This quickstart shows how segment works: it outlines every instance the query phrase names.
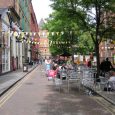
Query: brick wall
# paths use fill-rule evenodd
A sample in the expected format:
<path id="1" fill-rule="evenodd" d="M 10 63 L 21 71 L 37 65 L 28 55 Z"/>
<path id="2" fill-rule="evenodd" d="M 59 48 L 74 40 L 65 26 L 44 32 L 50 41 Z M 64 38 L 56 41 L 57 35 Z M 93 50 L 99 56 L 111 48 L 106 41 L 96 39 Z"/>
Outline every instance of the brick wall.
<path id="1" fill-rule="evenodd" d="M 10 6 L 14 6 L 14 0 L 0 0 L 0 8 L 6 8 Z"/>

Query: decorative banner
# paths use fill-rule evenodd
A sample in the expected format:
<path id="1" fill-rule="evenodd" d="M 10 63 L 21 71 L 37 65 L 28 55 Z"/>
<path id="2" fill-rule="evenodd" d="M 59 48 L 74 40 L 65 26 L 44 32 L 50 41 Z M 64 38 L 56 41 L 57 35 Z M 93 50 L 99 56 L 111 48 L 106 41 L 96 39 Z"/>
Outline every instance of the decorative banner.
<path id="1" fill-rule="evenodd" d="M 70 31 L 70 34 L 72 34 L 72 31 Z"/>
<path id="2" fill-rule="evenodd" d="M 29 32 L 30 38 L 32 36 L 32 32 Z"/>
<path id="3" fill-rule="evenodd" d="M 63 35 L 64 33 L 62 30 L 61 34 Z"/>
<path id="4" fill-rule="evenodd" d="M 28 35 L 28 32 L 26 32 L 26 35 Z"/>
<path id="5" fill-rule="evenodd" d="M 14 32 L 14 37 L 17 37 L 18 36 L 18 32 Z"/>
<path id="6" fill-rule="evenodd" d="M 45 36 L 45 32 L 42 32 L 42 36 Z"/>
<path id="7" fill-rule="evenodd" d="M 54 32 L 51 33 L 53 37 L 54 33 Z"/>
<path id="8" fill-rule="evenodd" d="M 24 39 L 25 34 L 24 36 L 24 32 L 21 32 L 22 39 L 23 37 Z"/>
<path id="9" fill-rule="evenodd" d="M 64 34 L 63 30 L 62 32 L 46 32 L 48 31 L 44 32 L 46 31 L 40 32 L 20 32 L 14 31 L 16 32 L 12 31 L 8 30 L 10 31 L 4 32 L 1 33 L 6 33 L 8 37 L 10 35 L 11 36 L 15 36 L 10 38 L 12 39 L 15 38 L 23 42 L 25 42 L 31 44 L 41 44 L 37 41 L 40 41 L 38 39 L 40 38 L 38 37 L 39 38 L 36 37 L 35 39 L 35 36 L 39 35 L 40 36 L 40 35 L 44 36 L 46 36 L 44 35 L 49 36 L 49 34 L 53 36 L 56 35 L 61 35 L 59 34 L 63 35 Z M 70 44 L 70 41 L 59 41 L 59 39 L 55 40 L 57 41 L 49 41 L 49 42 L 50 47 L 52 45 L 66 45 Z M 113 40 L 113 44 L 115 44 L 115 40 Z M 70 33 L 71 35 L 73 31 L 70 31 Z M 85 46 L 78 46 L 83 48 Z M 44 43 L 40 43 L 42 44 Z M 45 44 L 47 44 L 46 42 Z"/>
<path id="10" fill-rule="evenodd" d="M 56 32 L 57 35 L 59 35 L 59 32 Z"/>
<path id="11" fill-rule="evenodd" d="M 34 31 L 33 33 L 34 37 L 36 34 Z"/>
<path id="12" fill-rule="evenodd" d="M 47 32 L 47 36 L 49 36 L 49 32 Z"/>

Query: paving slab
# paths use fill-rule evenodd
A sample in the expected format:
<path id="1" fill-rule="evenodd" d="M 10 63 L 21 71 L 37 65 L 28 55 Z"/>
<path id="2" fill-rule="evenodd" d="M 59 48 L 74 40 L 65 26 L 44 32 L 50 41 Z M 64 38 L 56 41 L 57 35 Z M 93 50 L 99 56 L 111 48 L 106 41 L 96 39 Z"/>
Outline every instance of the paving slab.
<path id="1" fill-rule="evenodd" d="M 28 72 L 23 72 L 23 70 L 21 69 L 19 69 L 15 71 L 10 72 L 0 76 L 0 96 L 3 94 L 11 87 L 24 77 L 38 66 L 36 65 L 32 66 L 31 65 L 28 69 Z"/>

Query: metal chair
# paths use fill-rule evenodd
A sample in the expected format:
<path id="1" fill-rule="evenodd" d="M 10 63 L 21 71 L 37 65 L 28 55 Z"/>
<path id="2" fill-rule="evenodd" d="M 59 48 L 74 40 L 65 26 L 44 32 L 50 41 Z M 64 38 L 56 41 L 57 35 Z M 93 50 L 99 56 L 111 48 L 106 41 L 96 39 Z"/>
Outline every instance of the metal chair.
<path id="1" fill-rule="evenodd" d="M 111 91 L 109 92 L 114 91 L 115 91 L 115 81 L 108 81 L 108 84 L 107 91 Z M 109 90 L 109 88 L 110 88 L 110 89 Z"/>
<path id="2" fill-rule="evenodd" d="M 70 87 L 74 85 L 77 85 L 80 91 L 80 85 L 81 81 L 80 83 L 80 77 L 77 71 L 71 71 L 68 76 L 68 92 L 70 92 Z"/>
<path id="3" fill-rule="evenodd" d="M 99 82 L 96 82 L 96 85 L 98 89 L 96 90 L 103 91 L 104 91 L 104 87 L 107 87 L 108 89 L 108 78 L 107 77 L 99 76 L 98 80 L 99 78 Z"/>
<path id="4" fill-rule="evenodd" d="M 53 78 L 53 81 L 54 87 L 59 89 L 59 93 L 61 91 L 62 81 L 61 79 L 57 78 Z"/>
<path id="5" fill-rule="evenodd" d="M 60 69 L 58 75 L 59 73 L 59 77 L 54 78 L 53 82 L 56 88 L 59 88 L 60 93 L 63 88 L 64 88 L 65 84 L 67 87 L 67 71 L 63 69 Z"/>
<path id="6" fill-rule="evenodd" d="M 95 80 L 93 71 L 91 71 L 88 69 L 84 70 L 83 71 L 82 84 L 82 85 L 85 89 L 86 90 L 87 88 L 88 92 L 87 91 L 88 95 L 91 95 L 92 91 L 93 89 L 94 91 L 95 85 Z"/>

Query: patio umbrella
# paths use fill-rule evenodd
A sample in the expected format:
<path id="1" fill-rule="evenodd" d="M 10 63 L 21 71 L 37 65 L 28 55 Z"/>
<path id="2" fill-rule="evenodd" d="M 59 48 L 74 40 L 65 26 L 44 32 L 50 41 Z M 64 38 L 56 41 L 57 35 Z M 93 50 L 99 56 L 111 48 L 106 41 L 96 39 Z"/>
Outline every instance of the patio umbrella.
<path id="1" fill-rule="evenodd" d="M 61 56 L 65 57 L 67 56 L 71 56 L 73 55 L 68 52 L 64 52 L 64 53 L 59 56 Z"/>

